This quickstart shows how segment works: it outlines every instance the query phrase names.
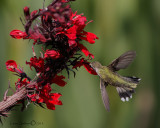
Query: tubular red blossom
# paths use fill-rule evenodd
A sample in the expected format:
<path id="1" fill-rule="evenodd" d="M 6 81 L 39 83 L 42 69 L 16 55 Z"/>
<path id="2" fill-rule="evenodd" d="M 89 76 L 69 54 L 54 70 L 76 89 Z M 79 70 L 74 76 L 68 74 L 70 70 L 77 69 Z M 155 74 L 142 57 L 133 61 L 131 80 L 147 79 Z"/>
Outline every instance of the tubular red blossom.
<path id="1" fill-rule="evenodd" d="M 32 67 L 34 67 L 37 72 L 43 72 L 44 70 L 44 59 L 40 57 L 39 58 L 39 59 L 35 56 L 31 58 L 30 61 L 31 62 L 27 62 L 25 63 L 30 65 L 30 69 Z"/>
<path id="2" fill-rule="evenodd" d="M 59 100 L 60 96 L 63 96 L 59 93 L 50 93 L 52 89 L 51 88 L 49 84 L 45 85 L 41 90 L 40 89 L 38 94 L 32 94 L 27 96 L 31 99 L 31 101 L 39 103 L 45 103 L 48 109 L 55 110 L 55 105 L 62 105 L 62 102 Z"/>
<path id="3" fill-rule="evenodd" d="M 62 102 L 59 100 L 57 100 L 61 97 L 59 96 L 63 96 L 59 93 L 51 93 L 50 96 L 51 100 L 49 101 L 53 103 L 56 105 L 62 105 Z"/>
<path id="4" fill-rule="evenodd" d="M 24 85 L 25 86 L 30 83 L 27 79 L 28 78 L 26 78 L 22 80 L 20 79 L 19 78 L 17 82 L 15 82 L 16 87 L 19 88 L 20 88 Z"/>
<path id="5" fill-rule="evenodd" d="M 90 67 L 90 65 L 85 63 L 83 65 L 85 68 L 90 74 L 97 75 L 97 73 L 92 69 L 94 68 Z"/>
<path id="6" fill-rule="evenodd" d="M 78 44 L 78 45 L 81 50 L 85 55 L 93 58 L 94 60 L 94 55 L 89 52 L 87 48 L 83 45 L 79 43 Z"/>
<path id="7" fill-rule="evenodd" d="M 21 38 L 26 39 L 27 38 L 27 34 L 25 32 L 18 30 L 13 30 L 10 32 L 10 36 L 12 36 L 12 38 L 21 39 Z"/>
<path id="8" fill-rule="evenodd" d="M 30 15 L 31 19 L 35 16 L 38 11 L 39 10 L 35 10 L 33 11 L 32 11 Z"/>
<path id="9" fill-rule="evenodd" d="M 77 62 L 75 66 L 74 65 L 73 69 L 79 67 L 84 66 L 85 68 L 90 74 L 97 75 L 97 74 L 89 64 L 89 61 L 88 63 L 86 59 L 85 61 L 83 57 L 81 60 Z"/>
<path id="10" fill-rule="evenodd" d="M 6 62 L 6 66 L 7 70 L 18 73 L 18 74 L 22 74 L 24 72 L 22 70 L 17 68 L 17 65 L 15 61 L 13 60 L 9 60 Z"/>
<path id="11" fill-rule="evenodd" d="M 63 96 L 59 93 L 51 93 L 50 96 L 49 100 L 46 102 L 47 108 L 53 110 L 55 110 L 55 105 L 62 105 L 62 102 L 59 100 L 58 100 L 60 96 Z"/>
<path id="12" fill-rule="evenodd" d="M 92 44 L 95 43 L 95 39 L 100 39 L 94 34 L 89 32 L 85 32 L 85 30 L 82 35 L 85 35 L 83 36 L 79 37 L 83 40 L 87 41 Z M 84 37 L 85 36 L 87 37 Z"/>
<path id="13" fill-rule="evenodd" d="M 77 46 L 77 42 L 74 40 L 68 40 L 69 47 L 72 49 L 73 48 Z"/>
<path id="14" fill-rule="evenodd" d="M 79 67 L 83 66 L 84 62 L 84 58 L 82 59 L 75 64 L 72 68 L 73 69 L 75 69 L 76 68 L 77 70 L 77 67 L 81 68 Z M 82 62 L 82 60 L 83 60 L 83 61 Z"/>
<path id="15" fill-rule="evenodd" d="M 82 16 L 82 14 L 78 15 L 77 16 L 77 12 L 75 12 L 75 13 L 71 15 L 71 18 L 73 25 L 65 31 L 62 31 L 56 34 L 63 34 L 67 36 L 69 40 L 68 42 L 69 44 L 71 40 L 73 42 L 73 41 L 76 42 L 77 38 L 78 39 L 84 40 L 92 44 L 95 43 L 95 39 L 98 39 L 98 37 L 94 34 L 90 32 L 86 32 L 83 30 L 84 28 L 88 23 L 86 23 L 87 20 L 85 16 Z M 70 44 L 68 45 L 71 46 Z M 75 44 L 77 43 L 74 43 Z"/>
<path id="16" fill-rule="evenodd" d="M 38 94 L 29 94 L 29 95 L 27 95 L 29 99 L 29 97 L 32 102 L 36 102 L 37 101 L 38 103 L 42 103 L 43 102 L 43 100 L 41 100 L 39 101 L 40 98 Z M 39 101 L 39 102 L 38 101 Z"/>
<path id="17" fill-rule="evenodd" d="M 24 7 L 23 11 L 24 9 L 24 13 L 26 20 L 29 20 L 30 18 L 30 14 L 29 7 L 25 6 L 27 7 Z"/>
<path id="18" fill-rule="evenodd" d="M 80 15 L 76 15 L 75 18 L 72 19 L 73 23 L 77 28 L 77 32 L 81 32 L 84 28 L 86 25 L 87 20 L 85 16 L 82 16 L 82 14 Z"/>
<path id="19" fill-rule="evenodd" d="M 74 26 L 73 26 L 75 30 L 74 31 L 76 30 L 76 32 L 79 36 L 80 39 L 85 40 L 92 44 L 95 43 L 95 39 L 99 39 L 98 38 L 95 34 L 88 32 L 86 32 L 83 30 L 84 28 L 88 23 L 86 23 L 87 21 L 86 17 L 81 15 L 77 15 L 76 16 L 77 12 L 74 14 L 72 14 L 72 18 L 74 19 L 72 19 Z"/>
<path id="20" fill-rule="evenodd" d="M 48 96 L 52 89 L 50 85 L 51 84 L 47 84 L 41 89 L 43 90 L 40 90 L 42 94 L 45 94 L 43 95 Z"/>
<path id="21" fill-rule="evenodd" d="M 67 84 L 63 79 L 64 79 L 66 78 L 62 75 L 60 76 L 56 75 L 52 81 L 54 83 L 58 85 L 63 87 L 64 86 Z"/>
<path id="22" fill-rule="evenodd" d="M 13 60 L 9 60 L 6 62 L 6 66 L 7 70 L 14 72 L 15 72 L 15 70 L 17 67 L 17 65 L 15 61 Z"/>
<path id="23" fill-rule="evenodd" d="M 47 49 L 44 55 L 44 59 L 49 58 L 56 59 L 61 57 L 59 56 L 61 56 L 59 52 L 54 50 L 49 50 Z"/>
<path id="24" fill-rule="evenodd" d="M 70 39 L 75 40 L 77 37 L 77 33 L 76 26 L 74 26 L 72 27 L 67 30 L 65 35 Z"/>
<path id="25" fill-rule="evenodd" d="M 35 27 L 35 31 L 30 30 L 30 36 L 29 37 L 30 39 L 34 39 L 34 43 L 37 43 L 38 39 L 39 40 L 44 43 L 46 42 L 46 37 L 45 39 L 44 35 L 42 35 L 39 31 L 37 27 Z"/>

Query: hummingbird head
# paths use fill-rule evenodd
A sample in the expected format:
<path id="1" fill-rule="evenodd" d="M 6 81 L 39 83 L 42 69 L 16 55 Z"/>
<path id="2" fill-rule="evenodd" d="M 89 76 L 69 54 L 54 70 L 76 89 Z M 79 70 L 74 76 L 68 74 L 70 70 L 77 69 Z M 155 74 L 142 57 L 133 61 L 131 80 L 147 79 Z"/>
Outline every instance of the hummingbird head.
<path id="1" fill-rule="evenodd" d="M 103 66 L 97 61 L 93 61 L 95 62 L 91 62 L 90 65 L 96 72 L 96 69 L 101 68 Z"/>

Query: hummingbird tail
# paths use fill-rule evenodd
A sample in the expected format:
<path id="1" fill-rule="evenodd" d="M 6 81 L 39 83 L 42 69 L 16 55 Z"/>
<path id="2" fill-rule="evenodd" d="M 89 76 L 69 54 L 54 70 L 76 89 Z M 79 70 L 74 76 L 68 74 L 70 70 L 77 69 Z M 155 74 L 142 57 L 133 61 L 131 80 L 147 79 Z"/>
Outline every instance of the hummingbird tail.
<path id="1" fill-rule="evenodd" d="M 123 102 L 128 101 L 130 101 L 128 100 L 132 98 L 132 94 L 136 91 L 132 88 L 124 87 L 116 87 L 118 93 L 120 97 Z"/>
<path id="2" fill-rule="evenodd" d="M 130 77 L 124 77 L 127 81 L 138 84 L 141 79 L 142 78 L 138 78 L 134 76 Z"/>

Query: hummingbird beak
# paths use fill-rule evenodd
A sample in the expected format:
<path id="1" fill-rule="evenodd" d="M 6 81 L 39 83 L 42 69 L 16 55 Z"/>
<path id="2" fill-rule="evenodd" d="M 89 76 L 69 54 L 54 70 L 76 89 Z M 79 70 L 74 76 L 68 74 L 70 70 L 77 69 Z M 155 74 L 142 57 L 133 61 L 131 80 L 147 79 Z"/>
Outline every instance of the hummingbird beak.
<path id="1" fill-rule="evenodd" d="M 92 64 L 93 63 L 89 63 L 90 66 L 94 71 L 95 69 Z"/>
<path id="2" fill-rule="evenodd" d="M 90 67 L 94 69 L 92 63 L 89 63 Z"/>

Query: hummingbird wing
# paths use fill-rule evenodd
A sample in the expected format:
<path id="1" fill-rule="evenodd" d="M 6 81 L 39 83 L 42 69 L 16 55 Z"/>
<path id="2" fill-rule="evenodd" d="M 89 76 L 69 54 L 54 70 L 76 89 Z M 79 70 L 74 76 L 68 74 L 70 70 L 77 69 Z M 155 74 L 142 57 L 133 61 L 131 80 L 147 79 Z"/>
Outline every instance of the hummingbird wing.
<path id="1" fill-rule="evenodd" d="M 118 71 L 118 70 L 127 68 L 132 62 L 136 56 L 136 52 L 134 51 L 129 51 L 123 54 L 118 58 L 116 59 L 109 65 L 107 66 L 113 71 Z"/>
<path id="2" fill-rule="evenodd" d="M 105 82 L 100 78 L 100 86 L 101 94 L 103 102 L 104 105 L 106 110 L 109 111 L 110 111 L 109 102 L 109 98 L 106 90 L 106 86 L 109 84 Z"/>

